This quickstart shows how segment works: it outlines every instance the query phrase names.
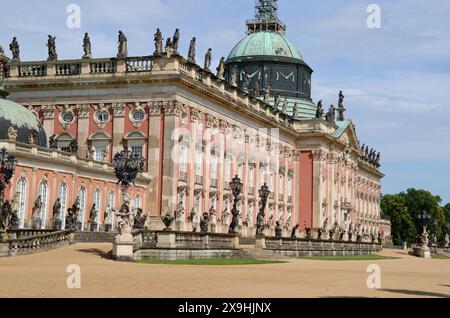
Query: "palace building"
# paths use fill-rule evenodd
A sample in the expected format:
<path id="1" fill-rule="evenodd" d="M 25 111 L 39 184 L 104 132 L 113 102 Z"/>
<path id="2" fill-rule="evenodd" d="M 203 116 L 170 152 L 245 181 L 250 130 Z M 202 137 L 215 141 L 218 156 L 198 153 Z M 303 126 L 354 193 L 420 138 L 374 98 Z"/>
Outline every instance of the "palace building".
<path id="1" fill-rule="evenodd" d="M 2 57 L 3 96 L 0 100 L 0 144 L 16 155 L 18 165 L 8 193 L 11 200 L 19 200 L 20 227 L 31 227 L 34 207 L 39 207 L 40 228 L 50 227 L 58 217 L 64 223 L 64 212 L 78 197 L 82 210 L 80 221 L 82 230 L 104 230 L 114 226 L 113 210 L 121 205 L 121 193 L 112 165 L 113 156 L 126 146 L 135 154 L 145 158 L 145 167 L 131 191 L 132 205 L 148 214 L 147 227 L 162 230 L 161 215 L 170 212 L 176 215 L 175 228 L 182 231 L 198 231 L 202 214 L 209 213 L 210 231 L 227 233 L 230 224 L 233 199 L 229 184 L 236 174 L 245 186 L 238 205 L 240 213 L 239 231 L 242 236 L 254 236 L 259 204 L 258 190 L 266 182 L 271 192 L 266 211 L 267 234 L 273 234 L 277 221 L 283 227 L 285 235 L 290 235 L 292 228 L 299 224 L 302 230 L 324 228 L 358 229 L 362 235 L 390 235 L 388 228 L 380 219 L 380 195 L 381 185 L 380 156 L 361 144 L 356 133 L 355 123 L 346 118 L 343 93 L 336 92 L 337 106 L 324 111 L 321 103 L 313 102 L 311 88 L 313 70 L 286 36 L 287 28 L 277 17 L 277 0 L 257 1 L 255 19 L 247 21 L 248 34 L 231 51 L 214 73 L 209 70 L 211 58 L 206 56 L 204 65 L 195 62 L 195 41 L 191 42 L 187 60 L 178 53 L 178 37 L 161 49 L 161 39 L 156 39 L 156 52 L 150 56 L 130 57 L 123 34 L 117 58 L 92 58 L 85 42 L 85 56 L 78 60 L 56 60 L 28 62 Z"/>

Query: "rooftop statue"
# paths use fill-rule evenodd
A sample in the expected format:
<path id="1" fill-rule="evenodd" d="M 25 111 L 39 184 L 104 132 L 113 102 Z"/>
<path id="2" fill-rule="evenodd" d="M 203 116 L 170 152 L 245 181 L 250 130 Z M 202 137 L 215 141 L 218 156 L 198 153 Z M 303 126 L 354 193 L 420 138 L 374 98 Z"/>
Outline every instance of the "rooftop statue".
<path id="1" fill-rule="evenodd" d="M 270 100 L 270 89 L 267 85 L 264 90 L 264 102 L 267 104 L 269 104 Z"/>
<path id="2" fill-rule="evenodd" d="M 286 97 L 283 104 L 282 111 L 285 115 L 286 114 L 288 113 L 288 101 Z"/>
<path id="3" fill-rule="evenodd" d="M 180 32 L 178 28 L 175 31 L 173 38 L 173 47 L 174 53 L 178 53 L 179 41 L 180 36 Z"/>
<path id="4" fill-rule="evenodd" d="M 296 119 L 300 116 L 299 115 L 298 103 L 296 102 L 293 108 L 293 118 Z"/>
<path id="5" fill-rule="evenodd" d="M 118 53 L 117 57 L 120 58 L 126 58 L 128 55 L 127 42 L 127 38 L 123 32 L 121 31 L 119 31 L 118 42 L 119 44 L 118 49 Z"/>
<path id="6" fill-rule="evenodd" d="M 43 205 L 42 198 L 41 200 L 41 195 L 39 195 L 34 204 L 32 210 L 32 219 L 38 219 L 39 217 L 39 213 Z"/>
<path id="7" fill-rule="evenodd" d="M 224 79 L 225 67 L 225 59 L 226 58 L 222 57 L 217 68 L 217 74 L 216 76 L 221 79 Z"/>
<path id="8" fill-rule="evenodd" d="M 208 72 L 210 72 L 210 68 L 212 59 L 212 50 L 213 49 L 209 48 L 205 56 L 204 67 L 204 69 Z"/>
<path id="9" fill-rule="evenodd" d="M 159 28 L 158 28 L 154 36 L 155 46 L 155 50 L 154 55 L 159 55 L 163 53 L 163 37 L 161 32 Z"/>
<path id="10" fill-rule="evenodd" d="M 48 46 L 48 61 L 57 61 L 56 44 L 56 37 L 54 37 L 50 35 L 48 35 L 47 48 Z"/>
<path id="11" fill-rule="evenodd" d="M 248 93 L 249 89 L 250 81 L 248 74 L 245 72 L 243 75 L 242 89 L 243 91 Z"/>
<path id="12" fill-rule="evenodd" d="M 188 54 L 188 61 L 195 64 L 197 62 L 195 61 L 196 55 L 196 37 L 193 37 L 193 38 L 190 43 Z"/>
<path id="13" fill-rule="evenodd" d="M 9 47 L 12 53 L 13 58 L 12 61 L 15 62 L 20 62 L 20 47 L 16 37 L 13 37 L 13 39 Z"/>
<path id="14" fill-rule="evenodd" d="M 8 141 L 12 142 L 16 142 L 17 139 L 17 135 L 18 131 L 12 126 L 11 125 L 8 129 Z"/>
<path id="15" fill-rule="evenodd" d="M 231 86 L 235 86 L 235 87 L 237 86 L 238 74 L 238 69 L 236 66 L 232 68 L 230 78 L 230 84 Z"/>
<path id="16" fill-rule="evenodd" d="M 327 114 L 326 115 L 326 121 L 332 123 L 334 123 L 336 118 L 336 110 L 334 106 L 335 105 L 331 105 Z"/>
<path id="17" fill-rule="evenodd" d="M 321 99 L 318 103 L 317 107 L 316 118 L 317 119 L 323 119 L 324 113 L 323 104 L 322 106 L 322 101 Z"/>
<path id="18" fill-rule="evenodd" d="M 253 95 L 257 98 L 261 97 L 260 96 L 260 87 L 258 79 L 257 82 L 256 80 L 254 84 L 254 88 Z"/>
<path id="19" fill-rule="evenodd" d="M 344 100 L 345 96 L 344 96 L 342 91 L 340 91 L 339 96 L 339 98 L 338 107 L 343 108 L 344 106 Z"/>
<path id="20" fill-rule="evenodd" d="M 92 58 L 92 54 L 90 38 L 88 34 L 89 33 L 85 33 L 85 35 L 83 41 L 83 46 L 84 54 L 83 59 L 88 59 Z"/>
<path id="21" fill-rule="evenodd" d="M 166 41 L 165 49 L 167 56 L 167 57 L 171 57 L 173 55 L 174 51 L 173 47 L 173 43 L 170 37 L 168 37 Z"/>
<path id="22" fill-rule="evenodd" d="M 53 134 L 53 135 L 49 137 L 49 148 L 52 149 L 56 149 L 58 148 L 57 145 L 56 135 Z"/>

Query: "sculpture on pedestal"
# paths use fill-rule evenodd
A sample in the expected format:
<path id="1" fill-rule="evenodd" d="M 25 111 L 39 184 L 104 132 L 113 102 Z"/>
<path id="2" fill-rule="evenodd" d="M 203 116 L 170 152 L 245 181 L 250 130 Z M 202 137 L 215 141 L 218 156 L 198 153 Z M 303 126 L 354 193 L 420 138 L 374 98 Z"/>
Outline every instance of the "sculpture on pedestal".
<path id="1" fill-rule="evenodd" d="M 332 105 L 331 105 L 328 112 L 325 117 L 326 121 L 330 123 L 334 123 L 336 118 L 336 110 L 334 106 Z"/>
<path id="2" fill-rule="evenodd" d="M 13 59 L 12 57 L 12 62 L 20 62 L 20 47 L 16 37 L 13 37 L 13 39 L 9 46 L 12 53 Z"/>
<path id="3" fill-rule="evenodd" d="M 248 74 L 245 72 L 243 73 L 242 90 L 247 93 L 248 93 L 249 89 L 250 81 Z"/>
<path id="4" fill-rule="evenodd" d="M 90 211 L 89 218 L 89 230 L 92 231 L 96 231 L 97 229 L 97 210 L 96 205 L 94 202 Z"/>
<path id="5" fill-rule="evenodd" d="M 445 237 L 444 246 L 445 249 L 448 249 L 450 244 L 450 237 L 448 233 L 447 233 Z"/>
<path id="6" fill-rule="evenodd" d="M 39 195 L 34 204 L 32 210 L 32 229 L 40 229 L 41 225 L 40 215 L 39 215 L 42 208 L 43 204 L 41 197 L 41 195 Z"/>
<path id="7" fill-rule="evenodd" d="M 217 68 L 217 72 L 216 76 L 220 79 L 224 79 L 225 67 L 225 59 L 226 58 L 222 57 Z"/>
<path id="8" fill-rule="evenodd" d="M 287 98 L 285 98 L 282 108 L 282 112 L 285 114 L 289 113 L 288 112 L 288 102 Z"/>
<path id="9" fill-rule="evenodd" d="M 323 105 L 322 104 L 322 100 L 321 100 L 318 102 L 316 114 L 316 119 L 323 119 L 324 113 Z"/>
<path id="10" fill-rule="evenodd" d="M 130 209 L 130 197 L 124 193 L 122 196 L 122 202 L 123 202 L 120 209 L 116 213 L 118 224 L 118 229 L 119 235 L 126 235 L 129 234 L 130 236 L 133 228 L 133 218 L 134 214 Z"/>
<path id="11" fill-rule="evenodd" d="M 235 67 L 233 67 L 231 71 L 229 84 L 232 86 L 236 87 L 237 86 L 238 76 L 238 69 L 235 65 Z"/>
<path id="12" fill-rule="evenodd" d="M 122 31 L 119 31 L 118 42 L 119 46 L 118 47 L 118 52 L 117 57 L 120 58 L 126 58 L 128 55 L 127 41 L 127 37 L 125 35 Z"/>
<path id="13" fill-rule="evenodd" d="M 200 226 L 201 233 L 208 233 L 209 231 L 209 217 L 208 213 L 204 213 L 202 219 L 201 217 Z"/>
<path id="14" fill-rule="evenodd" d="M 68 149 L 70 153 L 70 154 L 75 155 L 77 154 L 79 146 L 78 148 L 78 141 L 76 140 L 71 140 L 69 145 Z"/>
<path id="15" fill-rule="evenodd" d="M 159 55 L 163 53 L 163 37 L 159 27 L 154 35 L 155 49 L 154 55 Z"/>
<path id="16" fill-rule="evenodd" d="M 33 132 L 29 134 L 28 139 L 28 144 L 32 145 L 36 145 L 36 134 Z"/>
<path id="17" fill-rule="evenodd" d="M 196 55 L 196 37 L 193 37 L 193 38 L 190 43 L 188 54 L 188 61 L 195 64 L 196 63 L 195 59 Z"/>
<path id="18" fill-rule="evenodd" d="M 16 142 L 17 138 L 17 135 L 18 131 L 12 126 L 11 125 L 8 129 L 8 141 L 10 142 L 14 142 L 12 143 Z"/>
<path id="19" fill-rule="evenodd" d="M 296 240 L 297 238 L 297 232 L 300 227 L 300 225 L 298 224 L 292 229 L 291 234 L 291 238 L 292 240 Z"/>
<path id="20" fill-rule="evenodd" d="M 204 67 L 204 69 L 208 72 L 210 72 L 210 68 L 212 59 L 212 50 L 213 49 L 209 48 L 205 56 Z"/>
<path id="21" fill-rule="evenodd" d="M 267 85 L 264 89 L 264 103 L 269 104 L 270 102 L 270 89 Z"/>
<path id="22" fill-rule="evenodd" d="M 174 53 L 177 54 L 178 52 L 179 43 L 180 35 L 180 30 L 177 28 L 175 31 L 173 38 L 172 46 L 173 46 Z"/>
<path id="23" fill-rule="evenodd" d="M 229 227 L 229 234 L 235 234 L 235 235 L 239 234 L 237 230 L 237 228 L 239 224 L 239 220 L 240 212 L 238 208 L 239 198 L 240 194 L 242 193 L 243 185 L 240 178 L 236 175 L 230 183 L 230 188 L 232 192 L 234 198 L 234 202 L 232 210 L 232 221 Z"/>
<path id="24" fill-rule="evenodd" d="M 281 225 L 279 221 L 276 222 L 275 232 L 275 236 L 277 239 L 281 239 L 282 237 L 282 229 Z"/>
<path id="25" fill-rule="evenodd" d="M 145 226 L 145 223 L 147 219 L 147 216 L 144 216 L 142 215 L 143 211 L 141 208 L 137 208 L 136 211 L 134 218 L 134 222 L 133 227 L 134 230 L 143 230 Z"/>
<path id="26" fill-rule="evenodd" d="M 258 80 L 256 80 L 254 84 L 253 96 L 257 98 L 261 97 L 260 96 L 260 85 Z"/>
<path id="27" fill-rule="evenodd" d="M 162 222 L 164 223 L 165 227 L 164 231 L 172 231 L 172 225 L 175 219 L 175 217 L 169 212 L 168 212 L 163 216 L 161 218 Z"/>
<path id="28" fill-rule="evenodd" d="M 264 234 L 265 222 L 265 210 L 267 205 L 267 201 L 270 194 L 270 192 L 268 187 L 266 183 L 260 188 L 259 192 L 260 200 L 260 210 L 257 216 L 256 233 L 257 236 L 260 236 Z"/>
<path id="29" fill-rule="evenodd" d="M 60 198 L 57 198 L 53 206 L 52 210 L 53 228 L 56 229 L 61 229 L 62 225 L 62 223 L 60 215 L 61 209 L 61 205 Z"/>
<path id="30" fill-rule="evenodd" d="M 83 40 L 83 44 L 84 56 L 81 58 L 85 59 L 89 59 L 92 58 L 92 54 L 91 43 L 90 38 L 88 33 L 85 33 L 85 35 Z"/>
<path id="31" fill-rule="evenodd" d="M 167 37 L 165 48 L 166 53 L 167 57 L 169 57 L 170 58 L 173 54 L 174 53 L 173 44 L 170 37 L 168 39 Z"/>
<path id="32" fill-rule="evenodd" d="M 20 207 L 20 192 L 16 192 L 12 201 L 11 202 L 11 216 L 9 224 L 9 228 L 12 229 L 18 229 L 20 224 L 18 214 Z"/>
<path id="33" fill-rule="evenodd" d="M 299 115 L 299 111 L 298 104 L 297 101 L 294 105 L 293 110 L 293 117 L 294 119 L 298 119 Z"/>
<path id="34" fill-rule="evenodd" d="M 55 150 L 58 149 L 56 137 L 57 136 L 53 134 L 53 135 L 49 137 L 49 149 Z"/>
<path id="35" fill-rule="evenodd" d="M 50 35 L 48 35 L 47 48 L 48 46 L 48 61 L 57 61 L 56 44 L 56 37 L 54 37 Z"/>
<path id="36" fill-rule="evenodd" d="M 76 229 L 79 218 L 80 208 L 80 199 L 77 197 L 72 206 L 72 207 L 67 210 L 66 219 L 66 229 Z"/>

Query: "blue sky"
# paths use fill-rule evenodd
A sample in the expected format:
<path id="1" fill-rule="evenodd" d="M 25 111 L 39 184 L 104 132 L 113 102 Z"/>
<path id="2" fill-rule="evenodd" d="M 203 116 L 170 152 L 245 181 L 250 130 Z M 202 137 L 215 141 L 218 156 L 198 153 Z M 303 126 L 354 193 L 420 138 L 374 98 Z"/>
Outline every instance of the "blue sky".
<path id="1" fill-rule="evenodd" d="M 359 139 L 383 153 L 383 171 L 386 175 L 383 184 L 383 193 L 399 192 L 411 187 L 424 188 L 440 195 L 445 203 L 450 202 L 450 103 L 450 0 L 325 0 L 317 1 L 295 0 L 279 0 L 279 16 L 288 27 L 287 36 L 299 48 L 304 59 L 315 71 L 313 78 L 313 94 L 315 102 L 322 98 L 325 104 L 337 103 L 337 95 L 341 88 L 346 96 L 347 115 L 355 122 Z M 117 32 L 122 29 L 129 39 L 129 55 L 147 55 L 154 51 L 153 34 L 158 26 L 166 37 L 171 36 L 176 26 L 182 31 L 181 52 L 186 55 L 189 39 L 196 35 L 198 41 L 198 62 L 208 47 L 213 48 L 214 64 L 223 56 L 227 56 L 233 47 L 245 34 L 245 20 L 254 16 L 254 0 L 90 0 L 0 0 L 0 8 L 8 8 L 8 15 L 3 14 L 0 23 L 0 43 L 6 49 L 13 36 L 18 36 L 21 46 L 22 60 L 46 60 L 46 40 L 48 33 L 56 36 L 59 59 L 81 58 L 82 52 L 82 37 L 84 32 L 90 32 L 94 57 L 113 57 L 117 50 Z M 381 7 L 382 29 L 369 29 L 366 24 L 367 6 L 375 2 Z M 81 29 L 70 29 L 66 27 L 67 7 L 71 3 L 81 6 Z"/>

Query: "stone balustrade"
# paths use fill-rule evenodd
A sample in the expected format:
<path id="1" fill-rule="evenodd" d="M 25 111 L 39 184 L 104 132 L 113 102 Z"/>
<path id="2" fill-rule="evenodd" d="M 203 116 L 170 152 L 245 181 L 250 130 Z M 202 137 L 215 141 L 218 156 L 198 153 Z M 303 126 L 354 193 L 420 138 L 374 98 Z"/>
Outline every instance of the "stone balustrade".
<path id="1" fill-rule="evenodd" d="M 327 241 L 319 240 L 296 239 L 284 238 L 265 237 L 263 245 L 266 249 L 274 251 L 285 256 L 292 256 L 296 257 L 301 256 L 336 256 L 359 255 L 365 255 L 381 251 L 382 249 L 382 244 L 362 242 Z"/>
<path id="2" fill-rule="evenodd" d="M 70 230 L 52 231 L 44 231 L 46 230 L 38 231 L 19 230 L 17 231 L 12 231 L 8 234 L 16 234 L 17 238 L 6 240 L 8 241 L 0 241 L 0 257 L 9 256 L 15 256 L 28 254 L 52 249 L 73 244 L 74 244 L 74 231 Z"/>
<path id="3" fill-rule="evenodd" d="M 219 250 L 217 249 L 232 250 L 238 248 L 239 245 L 237 236 L 227 234 L 211 233 L 178 232 L 164 231 L 153 231 L 143 230 L 141 231 L 135 231 L 131 234 L 133 235 L 134 249 L 136 251 L 143 249 L 163 248 L 174 249 L 185 249 L 200 250 L 204 249 Z"/>

